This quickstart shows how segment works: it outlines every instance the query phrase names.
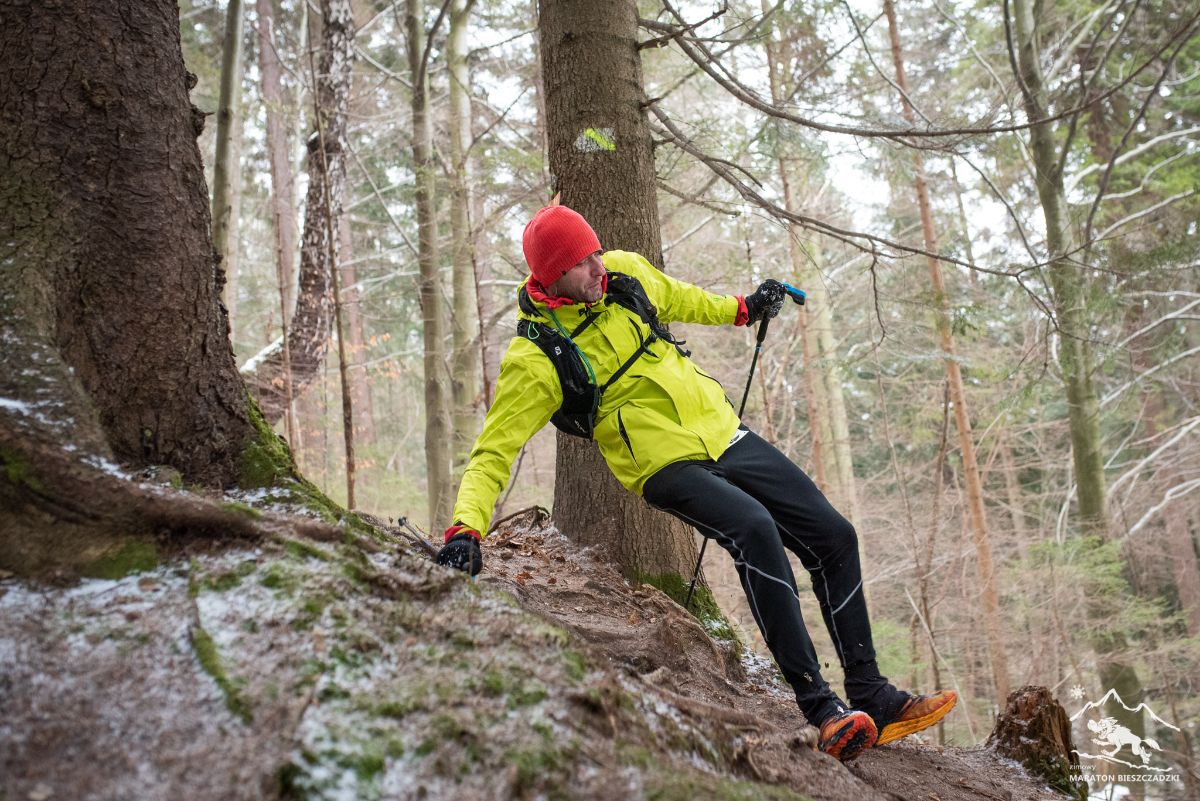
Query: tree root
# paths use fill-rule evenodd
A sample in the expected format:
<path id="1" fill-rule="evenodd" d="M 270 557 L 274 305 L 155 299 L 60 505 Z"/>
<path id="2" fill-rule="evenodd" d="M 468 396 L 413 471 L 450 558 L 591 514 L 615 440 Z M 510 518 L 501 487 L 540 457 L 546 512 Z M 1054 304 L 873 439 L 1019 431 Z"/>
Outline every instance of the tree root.
<path id="1" fill-rule="evenodd" d="M 154 538 L 158 544 L 181 545 L 191 538 L 257 540 L 276 535 L 300 536 L 320 541 L 340 541 L 345 530 L 320 520 L 269 513 L 163 485 L 138 482 L 101 457 L 65 450 L 60 443 L 0 428 L 0 527 L 7 535 L 0 544 L 0 567 L 28 577 L 55 571 L 82 572 L 102 554 L 133 538 Z"/>

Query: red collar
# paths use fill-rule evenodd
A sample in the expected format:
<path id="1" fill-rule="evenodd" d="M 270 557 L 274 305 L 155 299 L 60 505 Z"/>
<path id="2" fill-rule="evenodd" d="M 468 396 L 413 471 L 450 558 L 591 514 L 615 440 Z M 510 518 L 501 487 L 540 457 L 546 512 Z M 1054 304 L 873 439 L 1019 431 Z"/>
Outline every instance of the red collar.
<path id="1" fill-rule="evenodd" d="M 572 305 L 577 302 L 566 297 L 551 295 L 531 276 L 527 279 L 526 288 L 527 292 L 531 300 L 539 303 L 543 303 L 551 310 L 567 305 Z M 602 280 L 602 293 L 606 293 L 607 289 L 608 277 L 607 272 Z"/>

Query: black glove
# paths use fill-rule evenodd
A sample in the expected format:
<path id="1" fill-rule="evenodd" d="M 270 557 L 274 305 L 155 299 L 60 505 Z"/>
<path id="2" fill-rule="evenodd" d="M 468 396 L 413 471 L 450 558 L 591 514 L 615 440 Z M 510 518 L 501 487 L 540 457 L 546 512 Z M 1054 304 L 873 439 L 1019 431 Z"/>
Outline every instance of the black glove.
<path id="1" fill-rule="evenodd" d="M 482 568 L 482 556 L 479 541 L 479 536 L 474 530 L 458 527 L 459 530 L 447 539 L 444 546 L 438 553 L 436 559 L 437 564 L 468 572 L 472 576 L 478 575 Z"/>
<path id="2" fill-rule="evenodd" d="M 752 324 L 764 318 L 774 318 L 781 309 L 787 294 L 783 284 L 775 279 L 766 279 L 755 292 L 745 298 L 746 307 L 749 317 L 747 325 Z"/>

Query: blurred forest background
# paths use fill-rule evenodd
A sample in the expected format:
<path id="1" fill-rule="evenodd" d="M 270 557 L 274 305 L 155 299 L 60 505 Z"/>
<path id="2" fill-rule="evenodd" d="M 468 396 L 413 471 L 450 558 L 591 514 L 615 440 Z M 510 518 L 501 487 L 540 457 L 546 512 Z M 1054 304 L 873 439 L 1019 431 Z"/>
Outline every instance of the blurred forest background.
<path id="1" fill-rule="evenodd" d="M 769 276 L 806 289 L 806 309 L 789 306 L 773 325 L 751 391 L 746 420 L 804 468 L 860 530 L 874 624 L 886 671 L 902 686 L 957 688 L 966 702 L 942 735 L 950 742 L 980 742 L 1006 692 L 1027 683 L 1048 685 L 1071 712 L 1115 688 L 1131 707 L 1143 700 L 1179 732 L 1114 707 L 1110 714 L 1162 744 L 1168 759 L 1191 772 L 1200 702 L 1200 433 L 1200 197 L 1200 10 L 1183 0 L 970 3 L 954 0 L 780 2 L 732 0 L 722 4 L 640 2 L 643 77 L 655 147 L 665 270 L 717 293 L 746 294 Z M 184 60 L 198 80 L 191 99 L 211 116 L 200 141 L 214 195 L 214 235 L 227 269 L 226 297 L 237 361 L 307 476 L 339 502 L 440 533 L 435 497 L 449 495 L 489 402 L 499 358 L 514 329 L 516 289 L 526 276 L 519 240 L 524 222 L 551 198 L 536 4 L 523 0 L 450 0 L 441 5 L 370 0 L 181 2 Z M 695 360 L 739 400 L 753 349 L 752 330 L 682 326 Z M 553 499 L 556 435 L 548 427 L 525 448 L 495 517 Z M 726 556 L 718 551 L 705 560 L 710 583 L 751 639 L 753 627 Z M 352 401 L 353 480 L 348 482 L 343 394 Z M 577 148 L 621 147 L 590 128 Z M 305 144 L 318 135 L 328 142 L 325 160 Z M 816 604 L 805 594 L 805 617 L 820 628 Z M 837 666 L 826 637 L 817 633 L 818 651 Z"/>

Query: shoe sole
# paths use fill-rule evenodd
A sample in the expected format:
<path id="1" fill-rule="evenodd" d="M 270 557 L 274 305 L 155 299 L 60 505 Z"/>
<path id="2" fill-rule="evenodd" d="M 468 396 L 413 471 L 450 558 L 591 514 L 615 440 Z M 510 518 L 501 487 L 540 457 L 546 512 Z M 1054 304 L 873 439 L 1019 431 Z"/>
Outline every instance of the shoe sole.
<path id="1" fill-rule="evenodd" d="M 876 741 L 876 745 L 883 745 L 928 728 L 943 719 L 957 705 L 957 695 L 953 695 L 949 702 L 921 717 L 905 721 L 898 721 L 884 727 Z"/>
<path id="2" fill-rule="evenodd" d="M 870 722 L 859 720 L 848 720 L 836 733 L 827 740 L 819 744 L 819 750 L 843 762 L 848 762 L 856 758 L 864 751 L 876 744 L 877 733 Z"/>

